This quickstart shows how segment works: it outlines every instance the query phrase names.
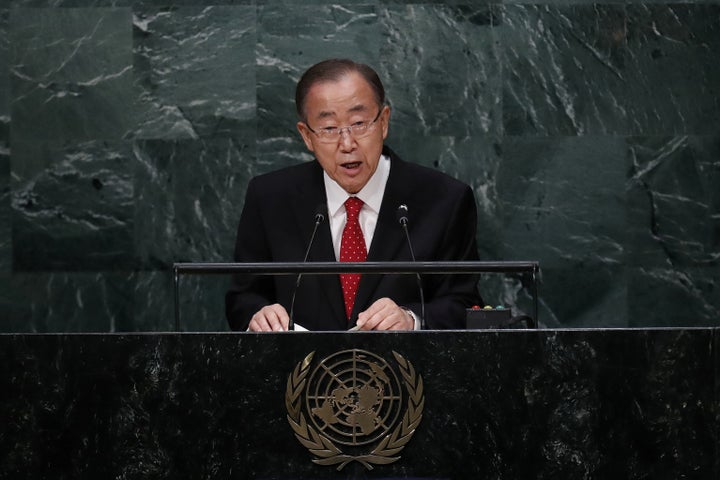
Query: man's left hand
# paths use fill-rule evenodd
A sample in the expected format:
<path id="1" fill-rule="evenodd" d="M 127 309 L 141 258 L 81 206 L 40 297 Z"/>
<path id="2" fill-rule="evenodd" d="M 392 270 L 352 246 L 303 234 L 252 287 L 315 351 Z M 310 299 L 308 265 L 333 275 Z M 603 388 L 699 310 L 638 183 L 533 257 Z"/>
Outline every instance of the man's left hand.
<path id="1" fill-rule="evenodd" d="M 376 301 L 365 311 L 359 313 L 357 323 L 359 330 L 413 330 L 415 326 L 415 321 L 411 314 L 399 306 L 389 298 L 381 298 Z"/>

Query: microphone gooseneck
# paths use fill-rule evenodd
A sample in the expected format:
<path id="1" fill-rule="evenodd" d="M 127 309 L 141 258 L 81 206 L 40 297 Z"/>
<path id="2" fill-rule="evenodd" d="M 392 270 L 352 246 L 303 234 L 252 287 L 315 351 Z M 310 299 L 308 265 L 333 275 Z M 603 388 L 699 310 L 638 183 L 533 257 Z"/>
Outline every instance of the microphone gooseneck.
<path id="1" fill-rule="evenodd" d="M 323 203 L 317 206 L 314 215 L 315 224 L 304 256 L 303 263 L 307 262 L 319 226 L 325 219 L 327 211 L 327 206 Z M 289 316 L 288 330 L 290 331 L 294 330 L 294 307 L 296 295 L 301 281 L 302 275 L 300 272 L 296 278 L 296 282 L 291 301 Z"/>
<path id="2" fill-rule="evenodd" d="M 402 226 L 407 241 L 412 261 L 416 263 L 416 260 L 411 240 L 408 229 L 408 208 L 405 204 L 401 204 L 398 208 L 396 213 L 399 224 Z M 422 285 L 422 280 L 420 274 L 416 272 L 416 276 L 420 298 L 421 313 L 420 314 L 420 324 L 422 330 L 426 329 L 425 318 L 425 306 L 424 293 Z"/>

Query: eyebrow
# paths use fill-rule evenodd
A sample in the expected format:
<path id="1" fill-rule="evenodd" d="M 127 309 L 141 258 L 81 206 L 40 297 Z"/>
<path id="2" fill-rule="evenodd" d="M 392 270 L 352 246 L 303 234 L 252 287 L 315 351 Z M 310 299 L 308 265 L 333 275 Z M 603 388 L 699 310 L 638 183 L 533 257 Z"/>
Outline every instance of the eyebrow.
<path id="1" fill-rule="evenodd" d="M 359 104 L 352 107 L 347 111 L 352 113 L 368 111 L 368 107 L 363 104 Z M 318 116 L 318 118 L 322 119 L 336 116 L 336 113 L 333 111 L 321 111 Z"/>

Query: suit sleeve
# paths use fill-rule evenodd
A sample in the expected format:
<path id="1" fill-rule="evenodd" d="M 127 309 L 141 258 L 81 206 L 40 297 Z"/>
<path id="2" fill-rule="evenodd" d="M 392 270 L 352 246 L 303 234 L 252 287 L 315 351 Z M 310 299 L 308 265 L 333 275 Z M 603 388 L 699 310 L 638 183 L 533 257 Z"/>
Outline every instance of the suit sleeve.
<path id="1" fill-rule="evenodd" d="M 263 307 L 272 303 L 275 296 L 275 288 L 270 275 L 237 275 L 232 276 L 232 283 L 225 297 L 226 315 L 230 328 L 236 331 L 246 331 L 253 314 Z M 261 210 L 262 203 L 258 194 L 260 190 L 255 179 L 249 183 L 245 201 L 238 227 L 234 255 L 234 262 L 265 262 L 270 261 L 271 257 L 266 236 L 267 231 Z"/>

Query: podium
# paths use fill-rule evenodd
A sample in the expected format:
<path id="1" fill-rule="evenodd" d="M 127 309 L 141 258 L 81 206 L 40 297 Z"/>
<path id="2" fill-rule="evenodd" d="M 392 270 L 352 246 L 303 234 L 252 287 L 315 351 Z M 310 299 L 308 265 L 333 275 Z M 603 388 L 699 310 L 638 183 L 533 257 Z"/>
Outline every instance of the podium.
<path id="1" fill-rule="evenodd" d="M 502 478 L 717 478 L 718 342 L 717 328 L 694 329 L 462 331 L 319 333 L 124 334 L 0 335 L 0 478 L 322 479 L 369 478 L 495 479 Z M 334 419 L 353 426 L 345 439 L 330 430 Z M 352 445 L 352 437 L 367 433 L 364 444 Z M 306 430 L 292 426 L 299 423 L 301 412 Z M 403 422 L 414 430 L 408 439 Z M 383 456 L 399 458 L 383 464 Z"/>

